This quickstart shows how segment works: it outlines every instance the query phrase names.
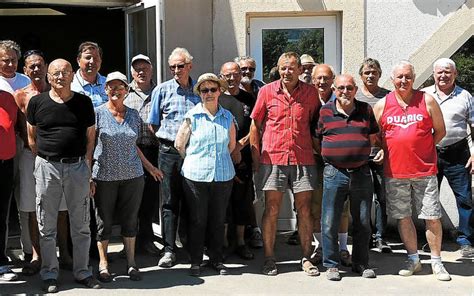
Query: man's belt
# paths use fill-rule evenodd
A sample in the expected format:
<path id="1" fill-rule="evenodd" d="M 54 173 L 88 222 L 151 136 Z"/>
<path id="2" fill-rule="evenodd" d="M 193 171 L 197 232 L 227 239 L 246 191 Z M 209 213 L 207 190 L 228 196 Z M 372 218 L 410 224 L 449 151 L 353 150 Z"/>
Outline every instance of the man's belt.
<path id="1" fill-rule="evenodd" d="M 77 163 L 83 160 L 85 160 L 85 158 L 84 156 L 74 157 L 68 157 L 50 156 L 46 156 L 39 153 L 38 152 L 38 156 L 48 161 L 53 162 L 65 163 L 68 164 Z"/>
<path id="2" fill-rule="evenodd" d="M 453 144 L 443 147 L 436 147 L 437 151 L 442 154 L 445 153 L 456 151 L 462 149 L 464 149 L 468 144 L 468 142 L 466 138 L 463 139 Z"/>

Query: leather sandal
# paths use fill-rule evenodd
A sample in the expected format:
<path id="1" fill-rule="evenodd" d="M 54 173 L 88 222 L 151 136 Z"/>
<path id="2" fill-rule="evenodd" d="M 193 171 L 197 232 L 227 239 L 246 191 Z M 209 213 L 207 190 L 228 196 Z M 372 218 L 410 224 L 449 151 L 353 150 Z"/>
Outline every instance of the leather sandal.
<path id="1" fill-rule="evenodd" d="M 265 258 L 264 264 L 262 268 L 262 273 L 269 276 L 274 276 L 278 274 L 277 265 L 276 267 L 275 259 L 272 257 L 269 257 Z"/>
<path id="2" fill-rule="evenodd" d="M 112 281 L 112 277 L 106 266 L 105 268 L 101 268 L 99 271 L 98 280 L 101 282 L 107 283 Z"/>
<path id="3" fill-rule="evenodd" d="M 38 260 L 33 260 L 25 265 L 22 269 L 22 274 L 27 276 L 31 276 L 36 274 L 40 271 L 41 267 L 41 262 Z"/>
<path id="4" fill-rule="evenodd" d="M 301 267 L 305 274 L 309 276 L 316 276 L 320 275 L 318 268 L 315 266 L 313 264 L 310 260 L 304 257 L 303 257 L 301 261 Z"/>
<path id="5" fill-rule="evenodd" d="M 127 267 L 127 273 L 130 279 L 130 280 L 135 281 L 140 281 L 142 279 L 140 273 L 140 272 L 138 268 L 134 266 L 129 266 L 131 267 Z"/>

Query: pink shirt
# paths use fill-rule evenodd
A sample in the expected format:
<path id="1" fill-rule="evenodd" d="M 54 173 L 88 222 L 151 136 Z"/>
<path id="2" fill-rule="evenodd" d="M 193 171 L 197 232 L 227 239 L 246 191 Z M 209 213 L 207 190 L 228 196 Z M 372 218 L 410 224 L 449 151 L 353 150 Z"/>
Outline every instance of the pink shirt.
<path id="1" fill-rule="evenodd" d="M 17 117 L 18 108 L 15 102 L 13 95 L 6 91 L 0 90 L 0 160 L 7 160 L 13 158 L 15 154 L 16 150 L 15 129 L 14 129 Z"/>
<path id="2" fill-rule="evenodd" d="M 251 116 L 254 120 L 262 123 L 262 134 L 263 132 L 260 163 L 264 164 L 281 165 L 314 165 L 315 162 L 312 149 L 312 141 L 311 130 L 314 130 L 318 120 L 321 104 L 318 97 L 316 88 L 300 81 L 297 86 L 289 98 L 282 89 L 280 80 L 279 80 L 266 85 L 260 89 L 256 103 Z"/>

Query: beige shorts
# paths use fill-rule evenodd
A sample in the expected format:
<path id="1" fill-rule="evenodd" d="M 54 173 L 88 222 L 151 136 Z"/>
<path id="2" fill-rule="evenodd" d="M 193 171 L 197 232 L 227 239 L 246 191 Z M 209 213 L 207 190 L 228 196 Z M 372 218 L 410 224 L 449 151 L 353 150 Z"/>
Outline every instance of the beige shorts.
<path id="1" fill-rule="evenodd" d="M 419 219 L 434 220 L 442 217 L 439 195 L 438 184 L 436 175 L 424 177 L 403 179 L 391 178 L 386 177 L 385 179 L 387 206 L 387 211 L 393 219 L 400 219 L 412 216 L 412 205 L 414 203 Z"/>

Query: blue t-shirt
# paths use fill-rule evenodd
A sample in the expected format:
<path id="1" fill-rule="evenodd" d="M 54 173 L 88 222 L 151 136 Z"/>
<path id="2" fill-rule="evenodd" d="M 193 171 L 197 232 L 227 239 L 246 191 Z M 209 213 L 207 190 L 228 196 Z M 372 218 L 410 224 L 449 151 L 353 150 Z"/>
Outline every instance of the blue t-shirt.
<path id="1" fill-rule="evenodd" d="M 94 152 L 94 163 L 92 173 L 93 178 L 102 181 L 113 181 L 133 179 L 144 174 L 142 164 L 137 151 L 136 143 L 142 122 L 137 110 L 126 107 L 126 112 L 122 123 L 118 123 L 105 104 L 95 109 L 96 115 L 96 129 L 97 145 Z"/>

